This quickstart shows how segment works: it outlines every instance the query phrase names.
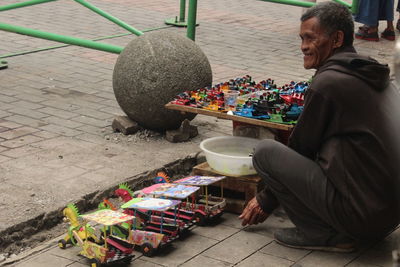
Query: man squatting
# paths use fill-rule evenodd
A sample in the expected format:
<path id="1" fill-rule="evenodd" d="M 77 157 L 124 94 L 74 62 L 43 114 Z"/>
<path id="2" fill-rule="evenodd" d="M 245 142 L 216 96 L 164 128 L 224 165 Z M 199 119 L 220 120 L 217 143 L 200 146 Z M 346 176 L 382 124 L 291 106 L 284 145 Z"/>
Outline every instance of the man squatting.
<path id="1" fill-rule="evenodd" d="M 389 67 L 369 57 L 359 55 L 353 46 L 354 32 L 354 25 L 351 13 L 345 6 L 332 2 L 322 2 L 307 10 L 301 17 L 300 37 L 305 69 L 317 69 L 305 97 L 304 109 L 291 135 L 287 146 L 273 140 L 264 140 L 256 147 L 253 159 L 253 165 L 266 184 L 266 188 L 250 201 L 240 216 L 243 225 L 262 223 L 280 204 L 296 228 L 279 229 L 274 235 L 277 242 L 290 247 L 341 252 L 349 252 L 355 249 L 356 241 L 364 239 L 379 239 L 391 232 L 399 224 L 399 198 L 397 200 L 400 162 L 400 99 L 398 90 L 389 80 Z"/>

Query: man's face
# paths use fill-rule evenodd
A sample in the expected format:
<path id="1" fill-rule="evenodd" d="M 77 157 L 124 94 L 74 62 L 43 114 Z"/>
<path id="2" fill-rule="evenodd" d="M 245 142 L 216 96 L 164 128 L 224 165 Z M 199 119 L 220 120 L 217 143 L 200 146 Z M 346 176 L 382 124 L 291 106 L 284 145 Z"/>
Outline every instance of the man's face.
<path id="1" fill-rule="evenodd" d="M 335 40 L 334 35 L 329 36 L 325 34 L 324 30 L 320 26 L 317 18 L 313 17 L 301 23 L 300 33 L 301 41 L 301 49 L 304 55 L 303 59 L 304 61 L 304 68 L 309 69 L 313 68 L 318 69 L 322 65 L 324 61 L 332 55 L 335 45 Z"/>

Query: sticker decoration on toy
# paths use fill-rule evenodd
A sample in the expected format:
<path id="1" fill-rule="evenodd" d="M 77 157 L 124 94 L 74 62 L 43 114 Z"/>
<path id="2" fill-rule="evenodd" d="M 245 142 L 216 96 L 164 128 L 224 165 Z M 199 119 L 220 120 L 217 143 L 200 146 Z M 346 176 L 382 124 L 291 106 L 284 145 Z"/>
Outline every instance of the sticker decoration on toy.
<path id="1" fill-rule="evenodd" d="M 127 215 L 127 214 L 107 209 L 101 209 L 103 210 L 99 210 L 92 213 L 85 214 L 80 216 L 84 219 L 98 223 L 107 226 L 115 225 L 118 224 L 133 220 L 134 216 Z"/>
<path id="2" fill-rule="evenodd" d="M 142 192 L 147 195 L 152 195 L 155 197 L 163 197 L 180 199 L 184 199 L 188 197 L 201 188 L 194 186 L 180 185 L 173 183 L 159 183 L 142 189 Z"/>
<path id="3" fill-rule="evenodd" d="M 217 182 L 222 180 L 226 178 L 226 176 L 191 176 L 187 177 L 174 181 L 174 183 L 185 185 L 206 186 Z"/>
<path id="4" fill-rule="evenodd" d="M 162 199 L 156 198 L 133 198 L 133 199 L 122 205 L 121 208 L 126 209 L 140 209 L 158 211 L 165 211 L 169 209 L 173 208 L 181 203 L 181 201 L 177 200 Z"/>

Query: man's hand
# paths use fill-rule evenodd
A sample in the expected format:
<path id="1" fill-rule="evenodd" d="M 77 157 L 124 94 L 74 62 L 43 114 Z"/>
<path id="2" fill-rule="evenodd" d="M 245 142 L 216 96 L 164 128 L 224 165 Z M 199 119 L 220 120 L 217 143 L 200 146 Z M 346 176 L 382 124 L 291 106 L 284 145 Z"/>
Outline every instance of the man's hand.
<path id="1" fill-rule="evenodd" d="M 257 200 L 255 196 L 254 198 L 250 200 L 240 216 L 239 215 L 239 219 L 243 219 L 242 224 L 242 226 L 257 224 L 265 221 L 269 216 L 269 214 L 265 213 L 262 209 Z"/>

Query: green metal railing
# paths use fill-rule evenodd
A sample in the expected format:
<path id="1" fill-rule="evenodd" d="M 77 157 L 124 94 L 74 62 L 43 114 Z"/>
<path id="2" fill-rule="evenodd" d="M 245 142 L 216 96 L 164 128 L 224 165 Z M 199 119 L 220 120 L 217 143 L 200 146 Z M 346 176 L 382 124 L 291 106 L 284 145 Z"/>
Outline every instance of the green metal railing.
<path id="1" fill-rule="evenodd" d="M 43 3 L 54 1 L 58 1 L 56 0 L 29 0 L 31 1 L 22 2 L 18 3 L 10 4 L 4 6 L 0 6 L 0 11 L 4 11 L 14 9 L 23 7 L 30 6 Z"/>
<path id="2" fill-rule="evenodd" d="M 83 0 L 73 0 L 75 1 L 100 15 L 127 30 L 138 36 L 142 35 L 144 33 L 140 31 L 131 26 L 119 19 L 106 12 L 95 6 Z"/>
<path id="3" fill-rule="evenodd" d="M 21 34 L 43 39 L 74 45 L 118 54 L 122 52 L 123 47 L 93 41 L 75 37 L 62 35 L 28 28 L 4 23 L 0 23 L 0 30 Z M 73 0 L 76 2 L 116 24 L 121 27 L 138 36 L 142 35 L 144 33 L 128 24 L 84 0 Z M 187 37 L 193 40 L 195 39 L 195 35 L 197 0 L 190 0 L 188 20 L 187 27 L 188 25 Z M 28 1 L 0 6 L 0 11 L 5 11 L 23 7 L 25 7 L 58 0 L 28 0 Z M 185 0 L 181 0 L 180 10 L 181 9 L 180 17 L 184 20 L 185 18 Z"/>
<path id="4" fill-rule="evenodd" d="M 185 21 L 186 7 L 186 0 L 180 0 L 180 6 L 179 17 L 177 16 L 174 18 L 170 18 L 165 20 L 166 25 L 171 25 L 181 27 L 187 27 L 187 37 L 190 39 L 195 40 L 195 27 L 199 25 L 196 21 L 197 7 L 197 0 L 189 0 L 188 21 Z"/>
<path id="5" fill-rule="evenodd" d="M 59 42 L 113 53 L 119 54 L 123 49 L 123 47 L 93 41 L 75 37 L 62 35 L 8 24 L 0 22 L 0 30 L 11 32 Z M 180 0 L 180 8 L 179 21 L 176 17 L 176 21 L 182 24 L 176 26 L 187 26 L 187 37 L 194 41 L 195 39 L 197 4 L 197 0 L 189 0 L 188 20 L 186 25 L 185 19 L 186 5 L 186 0 Z M 136 29 L 128 24 L 84 0 L 73 0 L 76 2 L 109 20 L 132 33 L 138 36 L 143 35 L 142 31 Z M 0 11 L 4 11 L 24 7 L 50 2 L 56 1 L 58 0 L 28 0 L 28 1 L 0 6 Z M 283 4 L 305 7 L 311 7 L 317 3 L 297 0 L 259 0 L 262 1 L 273 2 Z M 350 8 L 354 14 L 357 13 L 359 0 L 353 0 L 351 4 L 348 3 L 342 0 L 331 0 L 340 3 Z"/>
<path id="6" fill-rule="evenodd" d="M 195 40 L 196 19 L 197 9 L 197 0 L 190 0 L 189 3 L 188 25 L 187 32 L 187 37 L 192 40 Z"/>
<path id="7" fill-rule="evenodd" d="M 54 41 L 75 45 L 98 50 L 114 53 L 118 54 L 122 52 L 123 47 L 93 41 L 75 37 L 62 35 L 48 32 L 41 31 L 19 26 L 12 25 L 0 22 L 0 30 L 11 32 Z M 141 31 L 136 29 L 128 24 L 106 12 L 95 6 L 83 0 L 73 0 L 80 4 L 100 15 L 125 29 L 134 34 L 138 36 L 142 35 L 144 33 Z M 4 11 L 23 7 L 30 6 L 53 1 L 57 0 L 30 0 L 24 2 L 0 6 L 0 11 Z"/>
<path id="8" fill-rule="evenodd" d="M 23 27 L 2 23 L 0 23 L 0 29 L 5 31 L 17 33 L 34 37 L 65 43 L 84 47 L 118 54 L 122 52 L 123 47 L 97 42 L 92 41 L 74 37 L 62 35 L 41 31 Z"/>
<path id="9" fill-rule="evenodd" d="M 44 47 L 32 49 L 30 50 L 26 50 L 0 55 L 0 62 L 1 64 L 1 59 L 28 54 L 33 53 L 50 50 L 66 47 L 70 45 L 71 44 L 63 44 L 65 43 L 57 45 Z M 90 41 L 97 41 L 116 38 L 131 35 L 131 33 L 119 33 L 121 34 L 117 34 L 99 37 L 93 39 Z M 169 28 L 173 26 L 167 25 L 166 26 L 162 26 L 153 28 L 144 29 L 143 32 L 147 32 L 159 30 Z M 0 64 L 0 68 L 1 70 L 1 66 Z"/>

